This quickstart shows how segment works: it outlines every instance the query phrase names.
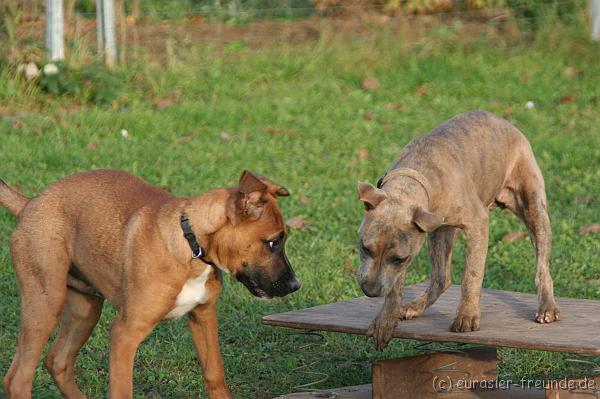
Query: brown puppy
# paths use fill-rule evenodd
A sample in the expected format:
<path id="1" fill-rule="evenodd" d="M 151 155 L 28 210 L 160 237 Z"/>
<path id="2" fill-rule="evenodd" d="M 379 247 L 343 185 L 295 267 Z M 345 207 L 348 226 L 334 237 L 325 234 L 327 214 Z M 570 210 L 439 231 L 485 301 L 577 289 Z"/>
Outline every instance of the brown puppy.
<path id="1" fill-rule="evenodd" d="M 541 323 L 551 323 L 559 318 L 559 310 L 553 298 L 553 284 L 549 269 L 552 234 L 546 207 L 546 197 L 543 178 L 530 146 L 523 134 L 507 121 L 485 111 L 473 111 L 453 118 L 426 135 L 416 138 L 403 149 L 388 172 L 375 187 L 367 183 L 358 183 L 359 197 L 366 209 L 360 231 L 361 266 L 358 275 L 361 288 L 367 296 L 385 296 L 384 306 L 368 332 L 381 350 L 386 346 L 398 321 L 421 315 L 450 285 L 451 252 L 459 230 L 464 230 L 467 241 L 467 259 L 462 281 L 461 299 L 455 320 L 450 329 L 457 332 L 480 330 L 480 308 L 479 304 L 488 245 L 488 226 L 489 212 L 494 206 L 507 207 L 523 220 L 528 229 L 536 252 L 537 266 L 536 282 L 539 298 L 539 309 L 535 320 Z M 429 287 L 421 297 L 402 307 L 402 292 L 407 268 L 424 243 L 427 233 L 432 267 Z"/>
<path id="2" fill-rule="evenodd" d="M 12 240 L 12 258 L 21 293 L 21 323 L 17 351 L 3 384 L 8 399 L 30 398 L 34 371 L 45 344 L 61 319 L 60 331 L 45 360 L 45 364 L 63 395 L 68 398 L 84 398 L 74 380 L 75 358 L 99 319 L 104 297 L 120 310 L 111 327 L 110 374 L 109 396 L 114 399 L 133 398 L 132 378 L 134 357 L 139 344 L 161 320 L 180 317 L 189 313 L 189 327 L 204 373 L 206 388 L 211 399 L 229 398 L 218 341 L 216 302 L 221 289 L 221 271 L 226 272 L 242 282 L 254 295 L 266 298 L 286 295 L 301 287 L 285 255 L 286 227 L 276 201 L 277 197 L 288 195 L 288 191 L 263 177 L 244 172 L 237 187 L 213 190 L 192 198 L 177 198 L 125 172 L 112 170 L 98 170 L 69 176 L 51 185 L 33 199 L 26 198 L 0 180 L 0 203 L 20 218 Z"/>

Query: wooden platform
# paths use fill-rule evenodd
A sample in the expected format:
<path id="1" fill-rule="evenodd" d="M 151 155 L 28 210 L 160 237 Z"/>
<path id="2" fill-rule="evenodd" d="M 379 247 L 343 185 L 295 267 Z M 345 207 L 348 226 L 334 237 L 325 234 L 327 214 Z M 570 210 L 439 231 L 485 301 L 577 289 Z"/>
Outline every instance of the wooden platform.
<path id="1" fill-rule="evenodd" d="M 371 384 L 311 392 L 297 393 L 280 396 L 274 399 L 322 399 L 326 398 L 345 399 L 372 399 L 372 391 Z M 442 394 L 449 399 L 542 399 L 546 399 L 545 391 L 535 390 L 526 390 L 521 388 L 515 387 L 507 391 L 496 391 L 461 393 L 457 394 L 451 393 Z"/>
<path id="2" fill-rule="evenodd" d="M 561 309 L 561 321 L 550 324 L 539 324 L 533 321 L 538 306 L 536 295 L 485 289 L 482 296 L 481 307 L 481 331 L 462 333 L 449 332 L 449 328 L 456 313 L 460 290 L 460 286 L 451 286 L 423 316 L 412 320 L 398 322 L 393 337 L 425 341 L 458 342 L 517 348 L 595 355 L 600 355 L 600 335 L 597 330 L 600 325 L 600 301 L 562 298 L 557 298 L 557 302 Z M 382 306 L 383 298 L 372 298 L 362 297 L 353 300 L 330 304 L 263 317 L 263 322 L 268 325 L 291 328 L 359 334 L 364 334 Z M 425 285 L 417 285 L 405 288 L 405 302 L 409 301 L 425 290 Z"/>

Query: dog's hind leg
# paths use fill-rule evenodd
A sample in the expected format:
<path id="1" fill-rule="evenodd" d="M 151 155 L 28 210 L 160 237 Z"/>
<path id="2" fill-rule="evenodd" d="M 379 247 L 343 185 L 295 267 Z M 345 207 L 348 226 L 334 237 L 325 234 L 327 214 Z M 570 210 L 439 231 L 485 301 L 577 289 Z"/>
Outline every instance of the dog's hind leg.
<path id="1" fill-rule="evenodd" d="M 522 192 L 527 209 L 523 214 L 523 218 L 528 228 L 536 253 L 536 278 L 535 280 L 538 291 L 539 310 L 536 316 L 536 321 L 540 323 L 550 323 L 559 319 L 560 311 L 554 300 L 553 285 L 553 281 L 550 272 L 549 265 L 552 241 L 552 234 L 546 204 L 546 196 L 544 190 L 529 191 Z"/>
<path id="2" fill-rule="evenodd" d="M 66 299 L 66 280 L 70 261 L 65 249 L 62 249 L 60 244 L 48 241 L 48 236 L 43 237 L 36 241 L 33 236 L 16 231 L 13 237 L 12 257 L 21 292 L 21 310 L 20 331 L 16 353 L 10 368 L 3 381 L 4 391 L 8 399 L 30 399 L 34 373 L 38 362 L 45 345 L 55 329 Z M 41 243 L 45 237 L 47 246 Z"/>
<path id="3" fill-rule="evenodd" d="M 511 177 L 513 189 L 508 191 L 503 190 L 505 195 L 508 199 L 506 206 L 524 221 L 528 229 L 536 255 L 536 284 L 538 291 L 539 310 L 536 316 L 536 321 L 542 323 L 551 323 L 559 318 L 559 309 L 554 300 L 553 283 L 549 268 L 550 257 L 552 242 L 552 232 L 547 210 L 547 204 L 543 178 L 540 170 L 532 154 L 527 153 L 519 162 Z"/>
<path id="4" fill-rule="evenodd" d="M 70 399 L 81 399 L 86 398 L 79 389 L 75 381 L 75 361 L 78 353 L 89 337 L 101 314 L 103 299 L 95 296 L 83 294 L 69 288 L 67 295 L 67 299 L 60 323 L 60 331 L 44 361 L 44 363 L 64 397 Z"/>
<path id="5" fill-rule="evenodd" d="M 401 319 L 411 319 L 420 315 L 432 304 L 436 301 L 439 297 L 449 286 L 451 282 L 451 264 L 452 250 L 458 235 L 458 228 L 450 226 L 443 226 L 429 234 L 428 241 L 429 253 L 431 261 L 431 272 L 429 285 L 425 292 L 406 306 L 402 308 Z"/>

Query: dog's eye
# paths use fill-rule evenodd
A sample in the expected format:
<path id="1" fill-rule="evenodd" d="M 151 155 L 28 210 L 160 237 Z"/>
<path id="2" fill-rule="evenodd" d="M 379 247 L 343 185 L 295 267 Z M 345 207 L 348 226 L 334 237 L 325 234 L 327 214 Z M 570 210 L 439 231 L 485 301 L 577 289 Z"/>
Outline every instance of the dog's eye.
<path id="1" fill-rule="evenodd" d="M 408 257 L 402 257 L 396 256 L 392 258 L 391 259 L 391 263 L 392 263 L 397 266 L 399 266 L 405 263 L 408 259 Z"/>
<path id="2" fill-rule="evenodd" d="M 373 254 L 371 250 L 365 246 L 363 242 L 361 240 L 360 245 L 360 251 L 364 256 L 371 257 L 373 256 Z"/>
<path id="3" fill-rule="evenodd" d="M 272 252 L 276 251 L 280 244 L 281 240 L 280 238 L 276 238 L 278 239 L 264 241 L 266 242 L 265 243 L 269 248 Z"/>

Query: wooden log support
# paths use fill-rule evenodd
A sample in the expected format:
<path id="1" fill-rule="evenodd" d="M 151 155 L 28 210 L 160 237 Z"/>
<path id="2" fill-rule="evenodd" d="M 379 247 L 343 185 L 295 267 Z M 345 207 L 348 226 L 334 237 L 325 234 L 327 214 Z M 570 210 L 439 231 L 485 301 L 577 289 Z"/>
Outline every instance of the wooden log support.
<path id="1" fill-rule="evenodd" d="M 445 397 L 449 395 L 466 394 L 480 386 L 494 388 L 498 376 L 497 365 L 498 361 L 496 348 L 487 346 L 452 352 L 440 352 L 397 359 L 378 361 L 372 365 L 372 399 L 407 398 L 434 398 Z"/>
<path id="2" fill-rule="evenodd" d="M 498 380 L 496 347 L 480 347 L 453 352 L 440 352 L 389 360 L 377 361 L 372 366 L 372 384 L 346 387 L 291 394 L 280 396 L 274 399 L 320 399 L 324 398 L 347 399 L 521 399 L 600 399 L 600 375 L 571 379 L 547 380 L 538 379 L 515 381 L 508 386 L 506 380 Z"/>

